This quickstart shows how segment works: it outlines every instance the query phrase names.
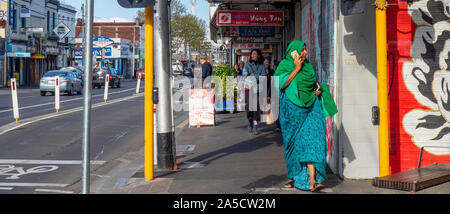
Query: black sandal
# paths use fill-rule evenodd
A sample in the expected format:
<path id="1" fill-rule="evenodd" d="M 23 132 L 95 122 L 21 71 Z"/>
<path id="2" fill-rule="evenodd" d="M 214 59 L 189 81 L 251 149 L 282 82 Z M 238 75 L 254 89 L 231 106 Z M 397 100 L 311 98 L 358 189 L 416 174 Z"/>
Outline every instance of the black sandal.
<path id="1" fill-rule="evenodd" d="M 313 185 L 313 189 L 312 187 L 311 192 L 315 192 L 324 187 L 324 185 L 323 184 L 315 183 Z"/>
<path id="2" fill-rule="evenodd" d="M 287 189 L 294 188 L 294 180 L 289 180 L 287 181 L 289 182 L 285 183 L 284 188 L 289 188 Z"/>

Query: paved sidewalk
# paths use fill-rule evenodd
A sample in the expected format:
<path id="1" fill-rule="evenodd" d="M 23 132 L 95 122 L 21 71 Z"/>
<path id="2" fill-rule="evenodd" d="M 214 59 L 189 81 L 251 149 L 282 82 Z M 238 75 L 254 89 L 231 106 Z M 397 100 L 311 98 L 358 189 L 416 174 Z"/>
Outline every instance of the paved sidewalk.
<path id="1" fill-rule="evenodd" d="M 268 125 L 262 124 L 260 128 L 261 134 L 257 136 L 247 133 L 245 113 L 228 114 L 219 112 L 216 116 L 216 127 L 186 127 L 176 136 L 177 148 L 177 161 L 181 169 L 177 171 L 166 171 L 156 170 L 154 180 L 144 180 L 144 162 L 143 150 L 136 154 L 120 159 L 113 169 L 93 182 L 91 186 L 91 193 L 104 194 L 118 193 L 123 194 L 154 194 L 158 193 L 169 194 L 314 194 L 309 192 L 295 189 L 288 189 L 282 188 L 286 180 L 286 168 L 284 160 L 281 133 L 274 132 L 274 125 Z M 330 174 L 324 183 L 325 187 L 321 192 L 327 194 L 413 194 L 409 192 L 372 187 L 371 180 L 341 180 L 336 175 Z M 414 194 L 445 193 L 450 193 L 450 182 L 419 191 Z"/>

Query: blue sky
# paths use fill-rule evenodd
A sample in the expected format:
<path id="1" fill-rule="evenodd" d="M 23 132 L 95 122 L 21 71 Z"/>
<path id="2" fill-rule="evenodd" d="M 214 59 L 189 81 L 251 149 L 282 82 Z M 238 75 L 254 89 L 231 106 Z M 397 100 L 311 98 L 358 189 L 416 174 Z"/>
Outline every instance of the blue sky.
<path id="1" fill-rule="evenodd" d="M 109 21 L 113 20 L 122 21 L 133 21 L 136 14 L 137 9 L 129 9 L 120 7 L 116 0 L 94 0 L 94 11 L 95 21 Z M 195 11 L 197 16 L 204 20 L 208 23 L 209 21 L 209 5 L 206 0 L 197 0 Z M 85 0 L 63 0 L 61 2 L 74 6 L 80 13 L 81 10 L 81 5 L 87 1 Z M 191 0 L 180 0 L 186 7 L 190 13 L 191 10 Z M 82 17 L 78 13 L 77 16 Z"/>

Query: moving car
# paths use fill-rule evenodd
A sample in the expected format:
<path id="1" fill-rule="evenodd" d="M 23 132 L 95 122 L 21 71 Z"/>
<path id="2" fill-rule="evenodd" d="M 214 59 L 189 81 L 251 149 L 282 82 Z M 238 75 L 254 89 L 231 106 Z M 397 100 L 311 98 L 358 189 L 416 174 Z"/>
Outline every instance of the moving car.
<path id="1" fill-rule="evenodd" d="M 81 84 L 83 88 L 84 82 L 84 74 L 83 69 L 78 66 L 74 66 L 76 67 L 66 67 L 59 69 L 61 70 L 65 70 L 74 72 L 76 74 L 77 78 L 81 80 Z"/>
<path id="2" fill-rule="evenodd" d="M 93 69 L 92 75 L 93 81 L 92 79 L 92 84 L 93 88 L 98 87 L 96 88 L 100 88 L 105 85 L 105 79 L 107 74 L 109 74 L 109 85 L 112 89 L 113 88 L 115 87 L 120 88 L 121 82 L 121 76 L 117 74 L 116 70 L 115 69 L 111 67 L 107 67 L 99 68 L 98 67 Z"/>
<path id="3" fill-rule="evenodd" d="M 53 70 L 48 72 L 41 78 L 40 83 L 40 94 L 41 96 L 45 96 L 47 92 L 49 92 L 53 95 L 54 95 L 55 89 L 55 77 L 59 75 L 60 81 L 60 92 L 67 93 L 68 95 L 72 95 L 75 91 L 76 93 L 81 94 L 82 89 L 81 80 L 76 76 L 74 72 L 66 70 Z"/>

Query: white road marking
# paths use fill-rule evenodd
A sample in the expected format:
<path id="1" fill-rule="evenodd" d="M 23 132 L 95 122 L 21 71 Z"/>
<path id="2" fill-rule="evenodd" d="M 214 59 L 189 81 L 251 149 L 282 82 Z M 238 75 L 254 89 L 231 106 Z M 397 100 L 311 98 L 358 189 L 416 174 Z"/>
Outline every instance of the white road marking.
<path id="1" fill-rule="evenodd" d="M 38 107 L 47 105 L 51 105 L 55 103 L 53 102 L 46 102 L 48 103 L 39 104 L 28 106 L 22 107 L 18 109 L 20 110 L 25 109 Z M 70 99 L 62 101 L 59 102 L 62 103 L 84 99 L 84 97 L 77 97 L 79 98 Z M 121 91 L 113 92 L 109 93 L 110 95 L 113 94 L 121 93 L 133 90 L 135 90 L 133 87 L 132 89 L 128 89 Z M 12 108 L 11 108 L 9 109 L 8 109 L 0 111 L 0 113 L 8 112 L 12 110 Z M 92 98 L 100 96 L 103 96 L 103 94 L 96 94 L 98 95 L 93 95 Z"/>
<path id="2" fill-rule="evenodd" d="M 83 109 L 83 107 L 80 107 L 68 110 L 67 110 L 57 113 L 53 113 L 45 115 L 43 115 L 25 119 L 18 123 L 11 123 L 0 127 L 0 135 L 4 134 L 10 131 L 14 130 L 23 126 L 43 120 L 52 118 L 72 113 L 80 111 L 84 110 Z M 115 99 L 109 102 L 105 103 L 104 102 L 95 104 L 92 105 L 91 109 L 108 105 L 113 104 L 135 98 L 140 97 L 145 95 L 145 93 L 142 93 L 128 97 L 123 98 Z"/>
<path id="3" fill-rule="evenodd" d="M 63 165 L 77 165 L 81 164 L 81 161 L 77 160 L 33 160 L 13 159 L 0 159 L 0 164 L 38 164 L 36 165 L 44 164 Z M 89 163 L 94 164 L 98 164 L 100 165 L 105 163 L 107 161 L 92 161 Z"/>
<path id="4" fill-rule="evenodd" d="M 61 193 L 72 194 L 75 192 L 71 191 L 58 190 L 50 189 L 36 189 L 33 191 L 40 192 L 46 192 Z"/>
<path id="5" fill-rule="evenodd" d="M 0 182 L 0 186 L 13 187 L 64 187 L 68 186 L 68 184 L 64 184 L 50 183 L 12 183 Z"/>
<path id="6" fill-rule="evenodd" d="M 12 187 L 0 187 L 0 190 L 11 190 L 14 188 Z"/>

